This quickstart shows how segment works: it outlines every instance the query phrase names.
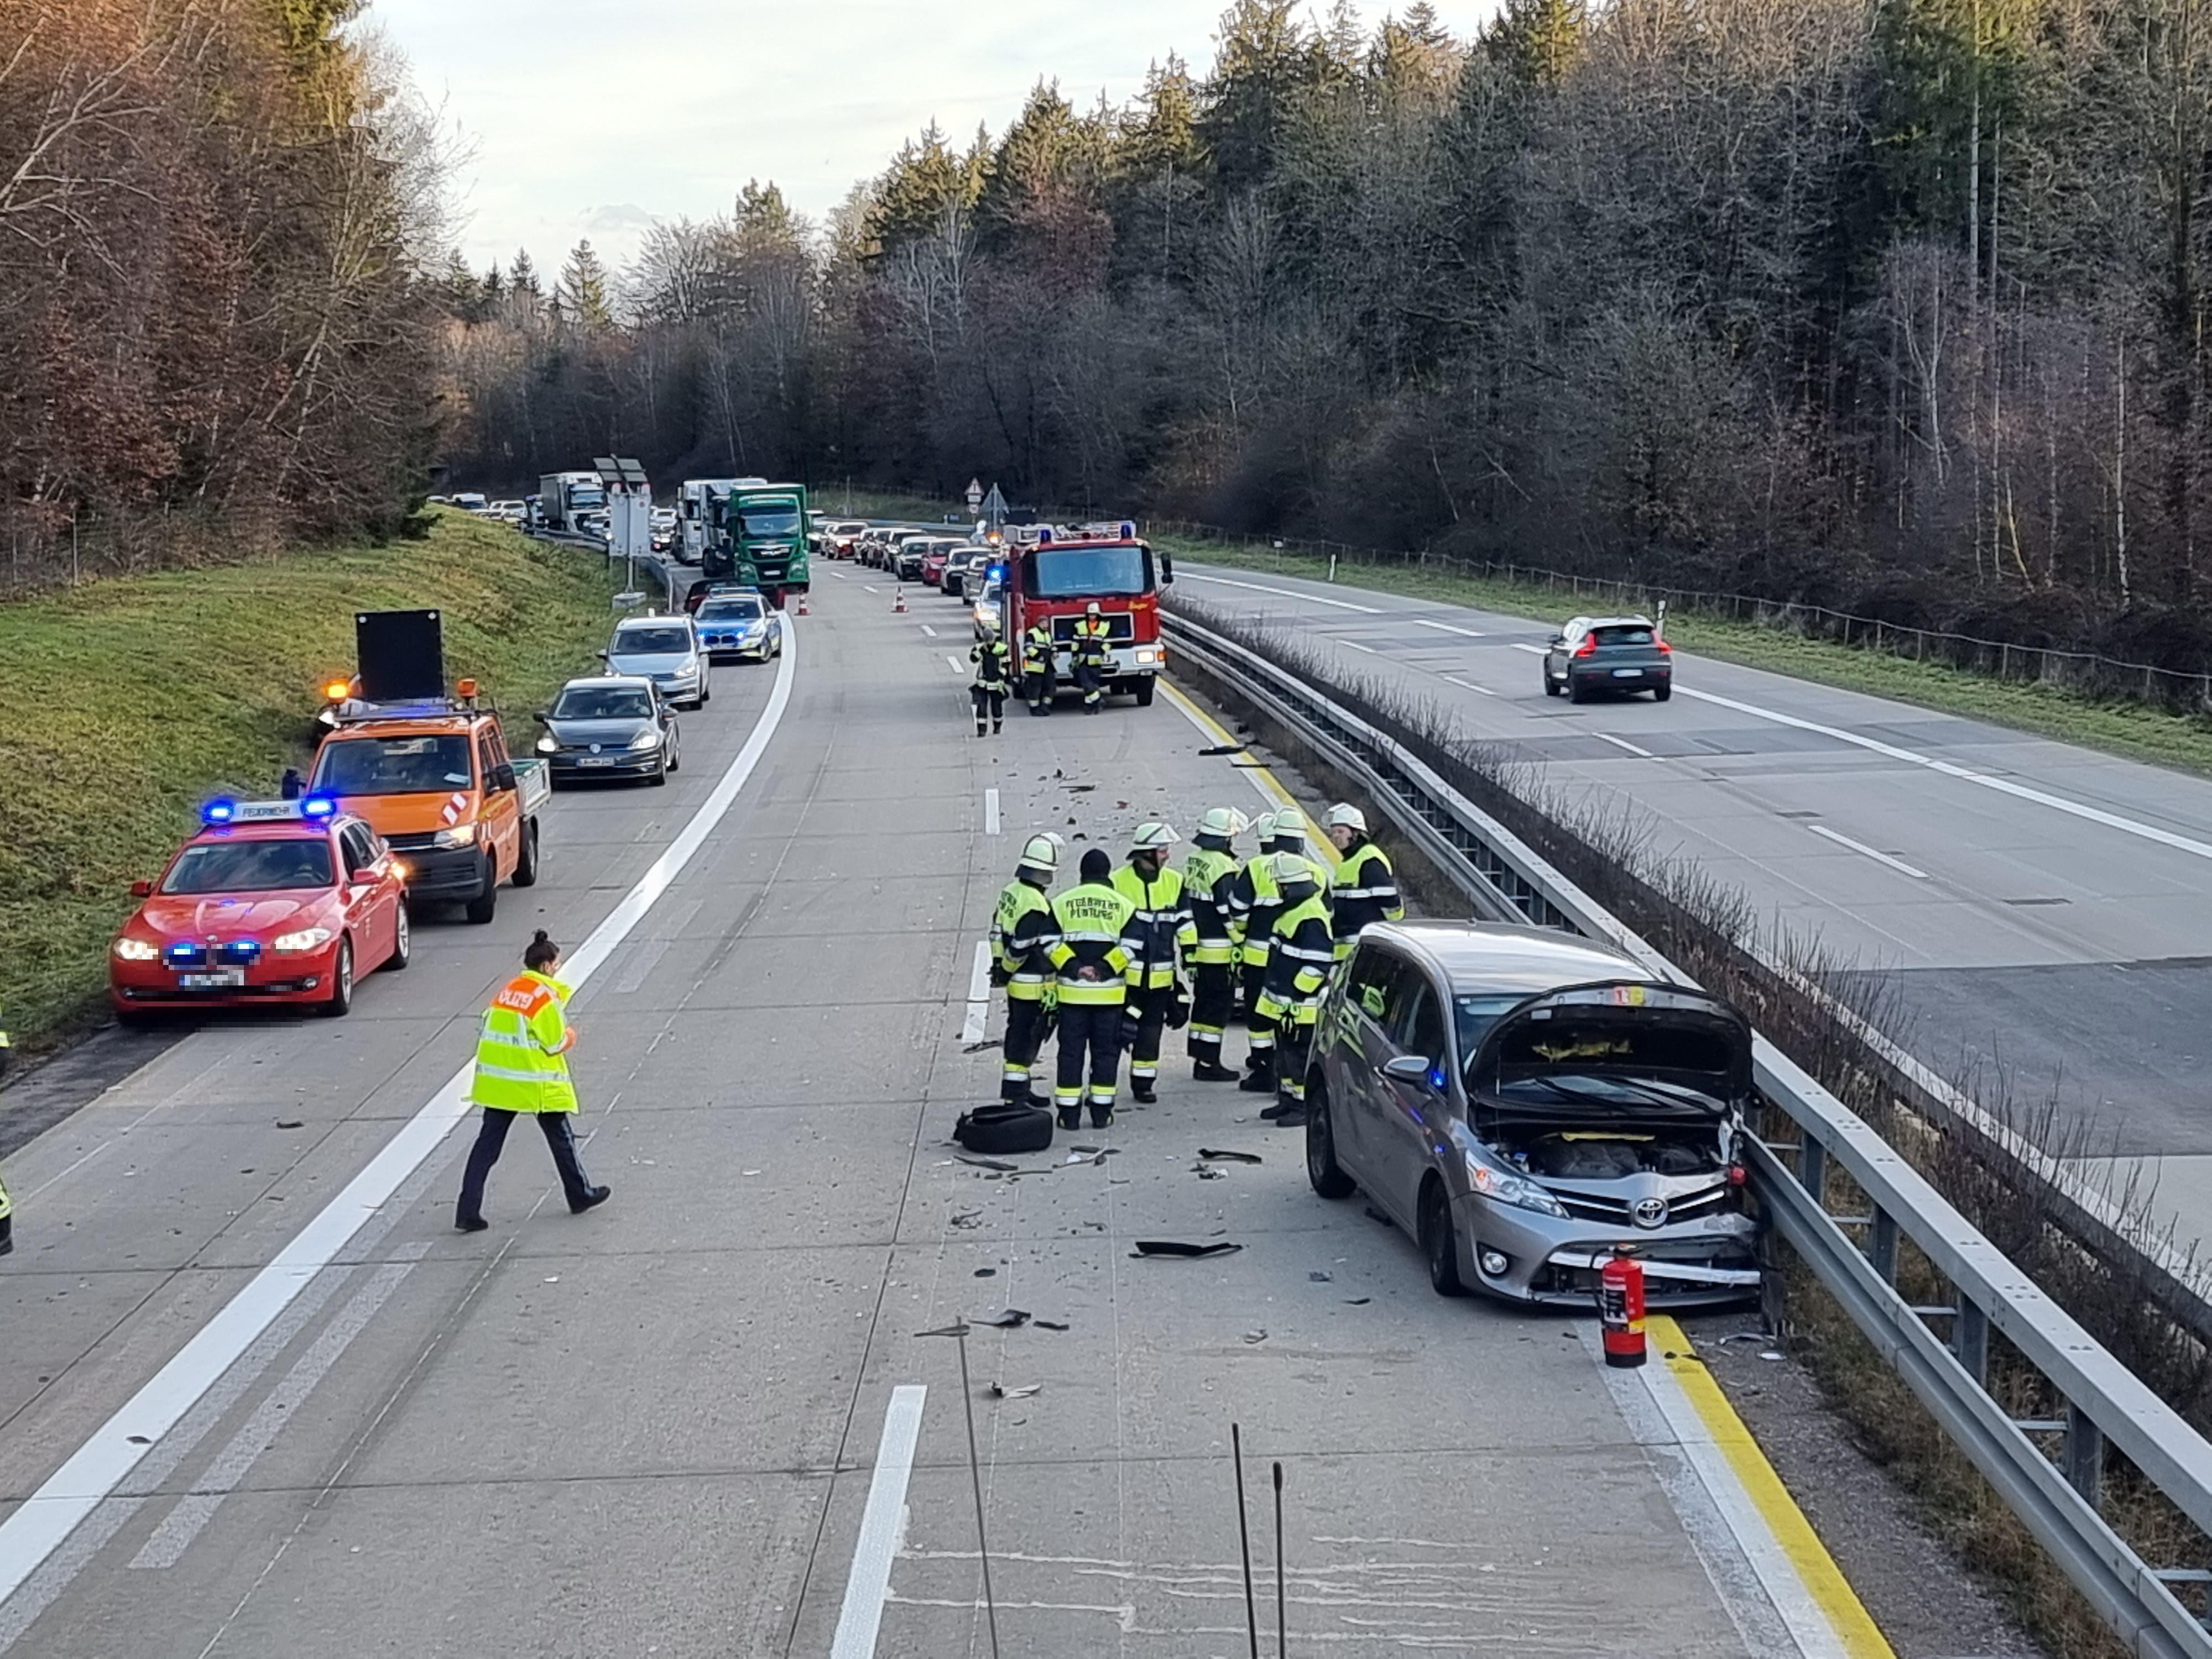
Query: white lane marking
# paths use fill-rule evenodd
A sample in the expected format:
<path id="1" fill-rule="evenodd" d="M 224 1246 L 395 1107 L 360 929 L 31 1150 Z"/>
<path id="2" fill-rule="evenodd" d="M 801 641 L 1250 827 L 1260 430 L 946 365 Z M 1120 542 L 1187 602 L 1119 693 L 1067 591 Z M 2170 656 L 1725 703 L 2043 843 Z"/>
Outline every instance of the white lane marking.
<path id="1" fill-rule="evenodd" d="M 160 1523 L 129 1565 L 134 1570 L 165 1570 L 173 1567 L 289 1420 L 429 1249 L 428 1241 L 411 1241 L 401 1248 L 401 1258 L 378 1268 L 314 1341 Z"/>
<path id="2" fill-rule="evenodd" d="M 872 593 L 879 592 L 878 587 L 872 584 L 863 583 L 864 590 Z"/>
<path id="3" fill-rule="evenodd" d="M 831 568 L 828 573 L 835 579 L 842 580 L 849 579 L 846 574 Z"/>
<path id="4" fill-rule="evenodd" d="M 1186 572 L 1181 579 L 1273 594 L 1341 610 L 1371 615 L 1382 614 L 1381 609 L 1319 596 L 1295 590 Z"/>
<path id="5" fill-rule="evenodd" d="M 996 836 L 1001 833 L 1000 793 L 997 787 L 985 790 L 984 805 L 985 833 L 989 836 Z"/>
<path id="6" fill-rule="evenodd" d="M 933 638 L 937 636 L 937 630 L 927 624 L 921 624 L 921 630 L 927 635 Z"/>
<path id="7" fill-rule="evenodd" d="M 927 1389 L 921 1385 L 895 1387 L 887 1413 L 830 1659 L 872 1659 L 898 1542 L 904 1525 L 907 1490 L 919 1436 Z"/>
<path id="8" fill-rule="evenodd" d="M 1917 879 L 1930 879 L 1928 873 L 1899 859 L 1821 825 L 1808 823 L 1805 827 L 1814 834 Z"/>
<path id="9" fill-rule="evenodd" d="M 1615 735 L 1601 732 L 1594 732 L 1590 735 L 1615 746 L 1638 757 L 1645 758 L 1655 758 L 1652 752 Z"/>
<path id="10" fill-rule="evenodd" d="M 967 665 L 957 657 L 948 654 L 945 659 L 952 671 L 957 673 L 966 672 Z"/>
<path id="11" fill-rule="evenodd" d="M 1778 724 L 1829 736 L 1840 741 L 2158 843 L 2204 859 L 2212 860 L 2212 844 L 2002 778 L 1998 778 L 1844 729 L 1761 708 L 1740 701 L 1684 687 L 1682 695 Z"/>
<path id="12" fill-rule="evenodd" d="M 1438 676 L 1448 683 L 1486 696 L 1496 697 L 1498 694 L 1488 688 L 1449 675 Z"/>
<path id="13" fill-rule="evenodd" d="M 1511 641 L 1512 647 L 1541 656 L 1546 656 L 1549 654 L 1547 647 L 1525 642 Z"/>
<path id="14" fill-rule="evenodd" d="M 1335 642 L 1353 649 L 1369 654 L 1381 654 L 1376 648 L 1355 641 L 1346 639 Z"/>
<path id="15" fill-rule="evenodd" d="M 337 1194 L 149 1380 L 88 1437 L 15 1511 L 0 1522 L 0 1607 L 74 1531 L 356 1237 L 466 1114 L 473 1062 L 460 1068 Z M 609 958 L 704 844 L 756 769 L 787 708 L 797 667 L 796 628 L 790 628 L 770 696 L 744 746 L 683 830 L 574 954 L 564 961 L 564 978 L 579 988 Z"/>
<path id="16" fill-rule="evenodd" d="M 961 1039 L 963 1045 L 971 1045 L 983 1041 L 988 1020 L 990 991 L 991 953 L 988 942 L 979 941 L 975 945 Z"/>
<path id="17" fill-rule="evenodd" d="M 1425 618 L 1413 618 L 1413 623 L 1417 625 L 1449 632 L 1469 638 L 1484 638 L 1488 636 L 1482 632 L 1435 620 Z"/>

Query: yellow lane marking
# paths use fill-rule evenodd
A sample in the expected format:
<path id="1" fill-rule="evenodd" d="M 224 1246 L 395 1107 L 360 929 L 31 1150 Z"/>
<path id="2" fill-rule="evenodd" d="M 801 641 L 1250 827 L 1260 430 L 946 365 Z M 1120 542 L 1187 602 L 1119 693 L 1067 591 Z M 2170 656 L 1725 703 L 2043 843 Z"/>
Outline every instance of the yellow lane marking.
<path id="1" fill-rule="evenodd" d="M 1218 745 L 1238 745 L 1239 740 L 1219 724 L 1208 712 L 1174 685 L 1162 678 L 1159 687 L 1195 725 Z M 1308 811 L 1265 765 L 1249 763 L 1238 769 L 1246 770 L 1279 805 L 1296 808 L 1314 825 L 1318 826 L 1322 814 Z M 1309 847 L 1324 857 L 1330 871 L 1339 867 L 1342 860 L 1325 834 L 1316 833 L 1307 837 Z"/>
<path id="2" fill-rule="evenodd" d="M 1662 1314 L 1647 1316 L 1647 1334 L 1715 1444 L 1723 1452 L 1743 1490 L 1851 1659 L 1895 1659 L 1892 1649 L 1779 1478 L 1675 1321 Z"/>

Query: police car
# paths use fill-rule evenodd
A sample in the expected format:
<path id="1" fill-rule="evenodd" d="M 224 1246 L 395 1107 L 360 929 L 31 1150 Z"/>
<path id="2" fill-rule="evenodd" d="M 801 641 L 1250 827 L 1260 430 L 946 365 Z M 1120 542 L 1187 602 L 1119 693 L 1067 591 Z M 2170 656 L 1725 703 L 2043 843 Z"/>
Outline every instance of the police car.
<path id="1" fill-rule="evenodd" d="M 119 1018 L 130 1023 L 157 1012 L 272 1004 L 310 1006 L 335 1017 L 350 1011 L 358 975 L 380 968 L 403 969 L 410 957 L 405 866 L 364 821 L 342 812 L 331 797 L 310 795 L 301 799 L 267 802 L 216 799 L 204 806 L 202 830 L 184 843 L 156 880 L 135 882 L 131 891 L 143 902 L 115 936 L 109 952 L 110 997 Z"/>
<path id="2" fill-rule="evenodd" d="M 785 620 L 783 613 L 770 607 L 756 587 L 717 583 L 704 593 L 694 615 L 701 645 L 711 661 L 752 659 L 761 661 L 781 656 L 783 648 Z"/>

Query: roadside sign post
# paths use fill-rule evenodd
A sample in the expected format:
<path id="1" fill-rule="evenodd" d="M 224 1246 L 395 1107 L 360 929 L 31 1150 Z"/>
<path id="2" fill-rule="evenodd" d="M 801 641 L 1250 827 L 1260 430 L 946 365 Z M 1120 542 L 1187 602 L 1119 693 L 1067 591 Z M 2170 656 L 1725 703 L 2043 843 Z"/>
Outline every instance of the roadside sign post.
<path id="1" fill-rule="evenodd" d="M 610 557 L 621 556 L 625 560 L 625 587 L 611 601 L 616 609 L 626 609 L 642 602 L 645 596 L 635 586 L 635 562 L 640 556 L 650 556 L 652 500 L 650 484 L 640 463 L 633 458 L 599 458 L 593 459 L 608 497 L 609 530 L 607 549 Z"/>
<path id="2" fill-rule="evenodd" d="M 970 520 L 975 518 L 981 508 L 983 498 L 983 489 L 979 479 L 972 479 L 964 492 Z"/>

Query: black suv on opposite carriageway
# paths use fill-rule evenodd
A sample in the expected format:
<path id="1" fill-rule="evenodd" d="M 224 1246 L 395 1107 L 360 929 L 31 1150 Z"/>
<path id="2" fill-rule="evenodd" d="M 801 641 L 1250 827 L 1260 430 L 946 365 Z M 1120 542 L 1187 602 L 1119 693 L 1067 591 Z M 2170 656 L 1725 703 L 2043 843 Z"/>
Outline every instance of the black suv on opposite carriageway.
<path id="1" fill-rule="evenodd" d="M 1648 690 L 1661 702 L 1671 698 L 1672 648 L 1659 636 L 1651 620 L 1640 616 L 1571 618 L 1548 643 L 1544 660 L 1544 687 L 1547 696 L 1566 695 L 1577 704 L 1601 693 L 1630 694 Z"/>

